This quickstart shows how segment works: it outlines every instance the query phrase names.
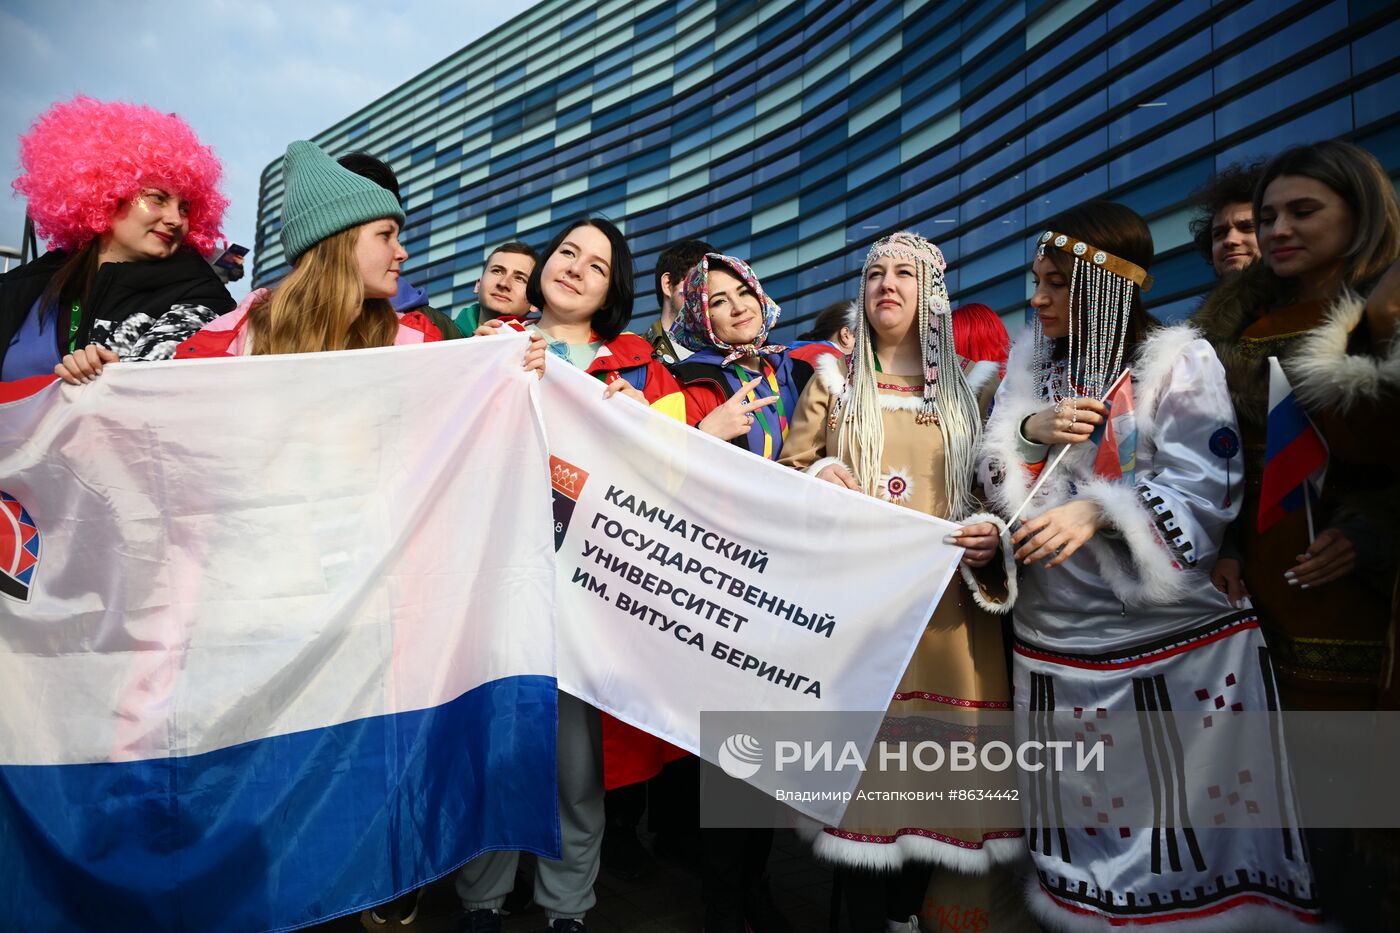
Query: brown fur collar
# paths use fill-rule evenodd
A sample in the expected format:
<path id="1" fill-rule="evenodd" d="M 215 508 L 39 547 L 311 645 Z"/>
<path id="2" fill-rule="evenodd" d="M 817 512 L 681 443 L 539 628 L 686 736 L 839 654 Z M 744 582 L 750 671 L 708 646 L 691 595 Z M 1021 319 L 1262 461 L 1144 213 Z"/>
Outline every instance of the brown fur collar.
<path id="1" fill-rule="evenodd" d="M 1272 288 L 1263 273 L 1262 263 L 1258 263 L 1241 273 L 1218 284 L 1190 320 L 1213 346 L 1224 368 L 1231 397 L 1240 425 L 1262 430 L 1267 420 L 1269 371 L 1267 357 L 1275 354 L 1282 362 L 1295 353 L 1300 337 L 1285 337 L 1270 341 L 1240 341 L 1242 333 L 1271 307 L 1273 301 Z"/>

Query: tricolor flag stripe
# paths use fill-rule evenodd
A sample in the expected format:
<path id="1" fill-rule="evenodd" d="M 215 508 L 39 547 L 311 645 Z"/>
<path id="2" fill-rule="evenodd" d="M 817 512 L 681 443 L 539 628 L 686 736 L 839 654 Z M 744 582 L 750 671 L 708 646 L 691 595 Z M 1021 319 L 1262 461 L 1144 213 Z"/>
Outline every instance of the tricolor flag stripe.
<path id="1" fill-rule="evenodd" d="M 1090 435 L 1090 442 L 1098 445 L 1093 466 L 1094 473 L 1114 480 L 1126 478 L 1130 484 L 1135 477 L 1137 431 L 1130 369 L 1124 369 L 1108 390 L 1103 400 L 1108 409 L 1105 419 Z"/>
<path id="2" fill-rule="evenodd" d="M 527 339 L 516 334 L 469 343 L 110 367 L 91 385 L 49 385 L 0 405 L 1 515 L 14 519 L 17 502 L 40 537 L 0 538 L 43 551 L 25 603 L 0 595 L 0 743 L 0 868 L 13 892 L 0 925 L 8 928 L 199 931 L 288 929 L 360 910 L 442 875 L 485 849 L 522 849 L 557 858 L 556 701 L 547 453 L 532 377 L 519 368 Z M 505 475 L 515 476 L 514 496 L 482 496 Z M 431 407 L 419 405 L 423 385 L 444 387 Z"/>
<path id="3" fill-rule="evenodd" d="M 1311 484 L 1313 496 L 1320 494 L 1328 460 L 1328 451 L 1324 441 L 1298 401 L 1277 358 L 1270 357 L 1269 407 L 1267 421 L 1266 458 L 1262 477 L 1257 530 L 1262 533 L 1287 514 L 1307 506 L 1305 484 Z"/>
<path id="4" fill-rule="evenodd" d="M 489 682 L 445 705 L 257 740 L 194 756 L 71 765 L 0 766 L 0 869 L 13 893 L 5 921 L 23 929 L 63 929 L 233 931 L 289 929 L 351 912 L 440 876 L 487 849 L 519 849 L 558 857 L 554 754 L 556 685 L 553 677 L 519 676 Z M 496 770 L 501 762 L 520 762 L 506 777 Z"/>

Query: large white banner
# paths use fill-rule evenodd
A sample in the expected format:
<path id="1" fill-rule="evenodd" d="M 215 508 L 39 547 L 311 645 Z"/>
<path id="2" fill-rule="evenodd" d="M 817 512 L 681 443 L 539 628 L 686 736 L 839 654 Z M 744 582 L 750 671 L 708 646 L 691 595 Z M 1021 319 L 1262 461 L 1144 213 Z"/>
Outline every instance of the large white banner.
<path id="1" fill-rule="evenodd" d="M 884 711 L 963 550 L 942 543 L 954 525 L 841 488 L 763 459 L 622 397 L 604 400 L 598 380 L 565 366 L 551 365 L 542 386 L 555 498 L 557 648 L 560 686 L 622 720 L 700 754 L 700 711 Z M 842 808 L 799 808 L 828 820 Z M 880 720 L 871 718 L 870 740 Z M 860 776 L 851 769 L 851 790 Z"/>

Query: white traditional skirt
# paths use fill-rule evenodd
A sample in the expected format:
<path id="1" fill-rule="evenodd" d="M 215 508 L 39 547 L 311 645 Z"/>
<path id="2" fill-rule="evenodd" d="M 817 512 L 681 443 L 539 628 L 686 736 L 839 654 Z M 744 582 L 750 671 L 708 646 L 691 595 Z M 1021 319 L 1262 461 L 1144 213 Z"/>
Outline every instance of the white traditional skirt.
<path id="1" fill-rule="evenodd" d="M 1094 931 L 1169 924 L 1171 930 L 1277 930 L 1314 928 L 1321 920 L 1307 848 L 1301 831 L 1279 717 L 1261 714 L 1279 711 L 1273 669 L 1256 616 L 1247 611 L 1153 642 L 1098 655 L 1059 653 L 1018 638 L 1014 648 L 1014 693 L 1018 742 L 1075 742 L 1062 767 L 1020 772 L 1021 799 L 1035 871 L 1027 895 L 1036 917 L 1051 930 Z M 1079 754 L 1101 743 L 1103 767 L 1077 767 Z"/>

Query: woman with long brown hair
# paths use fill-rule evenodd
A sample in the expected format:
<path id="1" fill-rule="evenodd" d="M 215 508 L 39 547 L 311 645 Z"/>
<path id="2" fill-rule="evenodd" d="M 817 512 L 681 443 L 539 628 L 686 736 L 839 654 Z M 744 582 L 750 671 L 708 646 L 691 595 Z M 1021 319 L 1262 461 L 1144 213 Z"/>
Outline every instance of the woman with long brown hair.
<path id="1" fill-rule="evenodd" d="M 1259 611 L 1278 665 L 1283 705 L 1295 709 L 1365 709 L 1375 706 L 1384 666 L 1395 560 L 1387 546 L 1400 515 L 1391 438 L 1396 413 L 1396 375 L 1381 362 L 1392 346 L 1385 318 L 1366 314 L 1367 294 L 1376 309 L 1395 288 L 1372 289 L 1400 254 L 1400 217 L 1393 185 L 1374 157 L 1350 143 L 1330 141 L 1280 152 L 1266 167 L 1255 193 L 1254 207 L 1262 260 L 1217 288 L 1193 319 L 1220 355 L 1243 434 L 1244 504 L 1212 577 L 1235 603 L 1248 598 Z M 1277 357 L 1331 451 L 1325 485 L 1310 506 L 1317 534 L 1310 540 L 1305 509 L 1288 513 L 1261 531 L 1259 516 L 1269 390 L 1269 357 Z"/>
<path id="2" fill-rule="evenodd" d="M 177 348 L 176 358 L 300 353 L 422 343 L 441 339 L 440 331 L 419 312 L 396 316 L 389 301 L 397 289 L 400 265 L 408 258 L 397 237 L 405 215 L 391 192 L 341 166 L 311 142 L 297 141 L 288 146 L 283 165 L 285 192 L 282 242 L 293 271 L 274 289 L 256 289 L 237 308 L 215 320 Z"/>

